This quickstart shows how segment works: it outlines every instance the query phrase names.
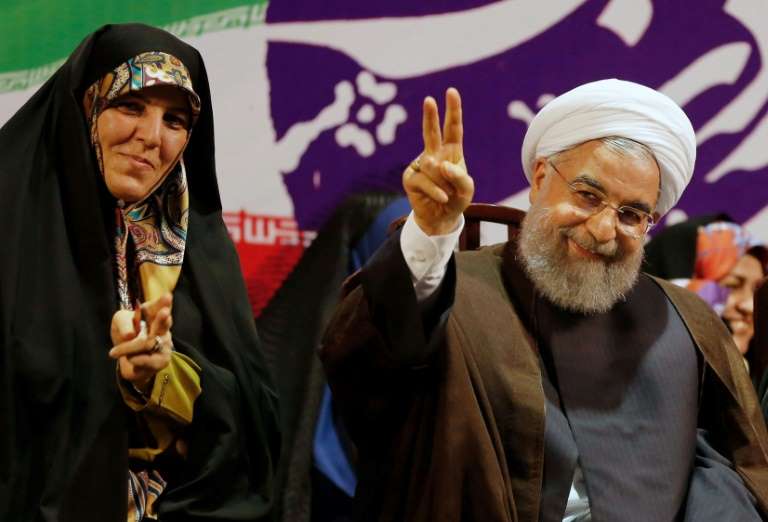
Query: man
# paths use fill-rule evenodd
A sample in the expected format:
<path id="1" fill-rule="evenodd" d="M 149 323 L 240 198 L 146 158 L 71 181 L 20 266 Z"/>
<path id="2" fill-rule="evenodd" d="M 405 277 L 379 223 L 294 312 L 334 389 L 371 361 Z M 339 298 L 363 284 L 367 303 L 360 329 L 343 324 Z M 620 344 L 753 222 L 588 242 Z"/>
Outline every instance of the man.
<path id="1" fill-rule="evenodd" d="M 531 185 L 531 208 L 515 241 L 474 252 L 452 255 L 474 187 L 463 160 L 460 97 L 453 88 L 446 93 L 447 112 L 441 136 L 436 102 L 429 97 L 424 104 L 424 153 L 404 172 L 404 185 L 413 209 L 400 234 L 392 237 L 347 287 L 348 292 L 329 327 L 321 351 L 331 387 L 360 451 L 358 498 L 361 519 L 403 521 L 576 521 L 759 520 L 768 514 L 768 440 L 753 389 L 728 332 L 705 304 L 686 291 L 639 273 L 647 229 L 675 204 L 693 173 L 696 140 L 690 123 L 678 105 L 654 90 L 629 82 L 607 80 L 583 85 L 548 103 L 531 123 L 523 145 L 523 167 Z"/>

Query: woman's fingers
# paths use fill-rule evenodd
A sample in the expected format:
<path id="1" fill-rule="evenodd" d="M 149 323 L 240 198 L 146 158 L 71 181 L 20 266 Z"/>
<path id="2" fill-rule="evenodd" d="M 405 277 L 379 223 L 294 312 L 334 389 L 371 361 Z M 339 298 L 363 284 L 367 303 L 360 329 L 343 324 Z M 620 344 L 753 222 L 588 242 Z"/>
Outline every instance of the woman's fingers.
<path id="1" fill-rule="evenodd" d="M 109 356 L 114 359 L 117 359 L 123 356 L 136 354 L 148 351 L 146 345 L 147 341 L 147 337 L 146 333 L 142 332 L 134 338 L 128 341 L 115 345 L 109 352 Z"/>
<path id="2" fill-rule="evenodd" d="M 110 332 L 112 341 L 114 344 L 118 344 L 127 340 L 134 338 L 138 332 L 134 327 L 133 312 L 126 310 L 119 310 L 113 315 L 111 323 Z"/>
<path id="3" fill-rule="evenodd" d="M 160 297 L 146 302 L 141 305 L 142 314 L 145 320 L 148 324 L 152 323 L 156 314 L 163 308 L 172 308 L 173 297 L 171 293 L 166 293 Z"/>
<path id="4" fill-rule="evenodd" d="M 167 307 L 161 309 L 155 314 L 149 329 L 149 337 L 153 339 L 156 336 L 165 337 L 171 329 L 172 323 L 171 309 Z"/>

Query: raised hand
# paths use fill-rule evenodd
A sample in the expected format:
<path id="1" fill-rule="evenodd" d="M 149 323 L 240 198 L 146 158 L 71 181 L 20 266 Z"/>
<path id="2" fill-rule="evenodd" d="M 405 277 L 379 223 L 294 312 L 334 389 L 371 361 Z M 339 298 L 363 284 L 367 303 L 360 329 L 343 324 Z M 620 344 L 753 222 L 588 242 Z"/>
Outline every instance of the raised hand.
<path id="1" fill-rule="evenodd" d="M 459 93 L 455 88 L 448 88 L 445 97 L 446 111 L 442 134 L 440 128 L 440 119 L 436 101 L 431 96 L 425 99 L 423 105 L 423 121 L 422 125 L 424 150 L 415 161 L 408 166 L 403 174 L 403 185 L 412 208 L 416 222 L 427 235 L 440 235 L 449 233 L 455 229 L 461 214 L 471 202 L 474 192 L 474 181 L 468 174 L 463 152 L 463 130 L 461 100 Z"/>
<path id="2" fill-rule="evenodd" d="M 110 357 L 118 360 L 120 374 L 122 378 L 132 383 L 143 392 L 150 390 L 155 374 L 170 364 L 172 348 L 171 333 L 172 320 L 171 316 L 172 304 L 172 294 L 166 294 L 161 297 L 143 304 L 134 311 L 120 310 L 113 315 L 111 327 L 111 335 L 114 346 L 109 353 Z M 142 315 L 145 320 L 145 327 L 141 326 Z"/>

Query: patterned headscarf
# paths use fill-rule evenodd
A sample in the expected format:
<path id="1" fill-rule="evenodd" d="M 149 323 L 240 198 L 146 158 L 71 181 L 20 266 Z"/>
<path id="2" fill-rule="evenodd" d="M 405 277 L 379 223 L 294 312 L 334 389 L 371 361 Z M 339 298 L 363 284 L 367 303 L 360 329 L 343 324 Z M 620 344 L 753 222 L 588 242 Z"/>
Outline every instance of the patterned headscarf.
<path id="1" fill-rule="evenodd" d="M 177 159 L 142 200 L 128 205 L 119 200 L 116 210 L 116 231 L 115 242 L 117 285 L 121 309 L 132 309 L 134 305 L 130 289 L 126 258 L 129 236 L 133 242 L 143 300 L 152 300 L 174 289 L 180 273 L 184 255 L 188 222 L 189 200 L 185 171 L 182 156 L 191 135 L 191 129 L 200 112 L 200 99 L 194 91 L 188 70 L 180 60 L 164 52 L 145 52 L 121 64 L 91 85 L 84 94 L 83 104 L 90 127 L 90 136 L 100 170 L 104 176 L 103 160 L 97 125 L 98 116 L 116 99 L 128 93 L 159 85 L 171 85 L 187 93 L 191 123 L 186 142 Z"/>
<path id="2" fill-rule="evenodd" d="M 711 305 L 718 314 L 722 314 L 728 295 L 728 289 L 721 286 L 718 282 L 727 275 L 736 265 L 741 257 L 748 253 L 750 249 L 762 246 L 760 242 L 751 237 L 744 228 L 735 223 L 720 221 L 716 221 L 698 229 L 696 244 L 696 255 L 693 275 L 683 286 L 696 293 Z"/>

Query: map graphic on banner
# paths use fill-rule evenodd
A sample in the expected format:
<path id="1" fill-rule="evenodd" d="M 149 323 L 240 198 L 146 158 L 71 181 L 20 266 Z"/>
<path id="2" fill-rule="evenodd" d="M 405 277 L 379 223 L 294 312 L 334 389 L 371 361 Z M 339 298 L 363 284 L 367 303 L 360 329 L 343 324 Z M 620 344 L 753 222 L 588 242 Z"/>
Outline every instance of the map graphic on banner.
<path id="1" fill-rule="evenodd" d="M 642 0 L 560 0 L 544 3 L 533 0 L 420 2 L 339 0 L 331 4 L 301 0 L 274 0 L 269 4 L 252 5 L 182 21 L 167 27 L 202 51 L 211 81 L 216 129 L 217 164 L 227 226 L 239 250 L 254 309 L 258 313 L 294 266 L 320 226 L 349 194 L 370 189 L 399 190 L 402 168 L 421 151 L 421 104 L 424 96 L 433 95 L 441 102 L 446 87 L 457 86 L 464 102 L 466 160 L 477 187 L 475 200 L 527 208 L 527 192 L 519 155 L 524 133 L 535 112 L 553 97 L 586 81 L 614 77 L 640 82 L 663 91 L 684 107 L 695 127 L 699 146 L 695 177 L 680 202 L 667 221 L 723 210 L 768 242 L 768 131 L 768 6 L 764 0 L 693 0 L 677 2 Z M 0 74 L 0 122 L 4 122 L 36 88 L 11 89 Z"/>

